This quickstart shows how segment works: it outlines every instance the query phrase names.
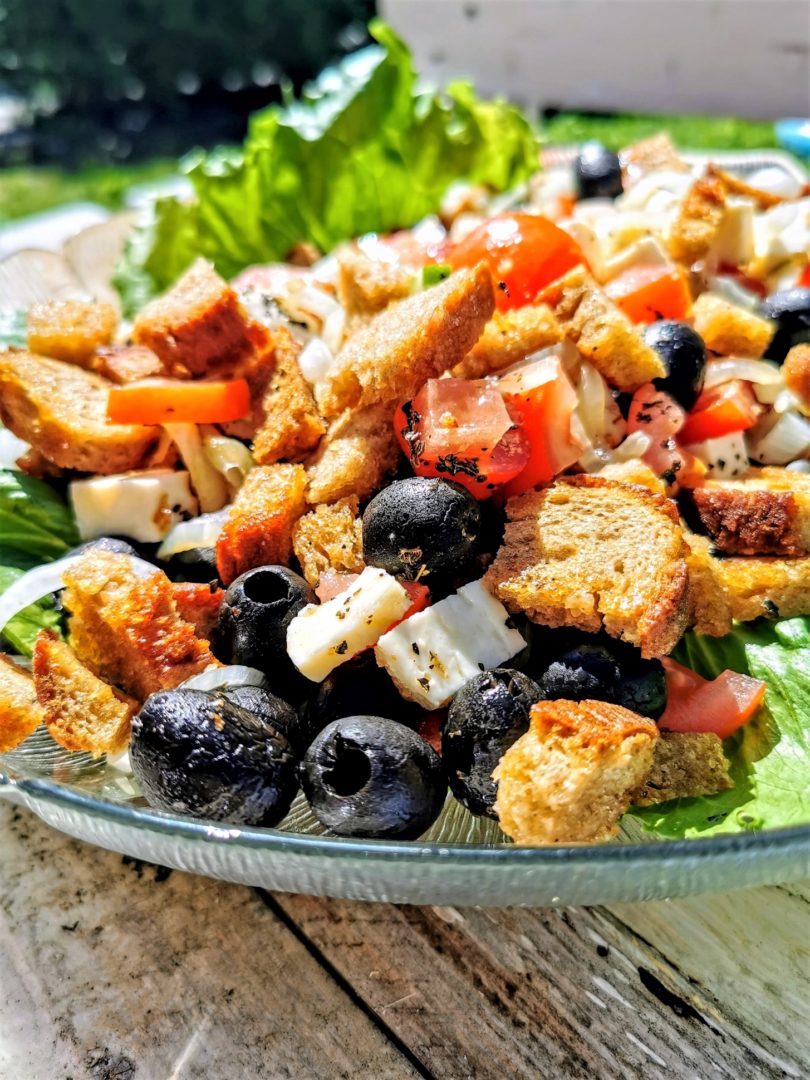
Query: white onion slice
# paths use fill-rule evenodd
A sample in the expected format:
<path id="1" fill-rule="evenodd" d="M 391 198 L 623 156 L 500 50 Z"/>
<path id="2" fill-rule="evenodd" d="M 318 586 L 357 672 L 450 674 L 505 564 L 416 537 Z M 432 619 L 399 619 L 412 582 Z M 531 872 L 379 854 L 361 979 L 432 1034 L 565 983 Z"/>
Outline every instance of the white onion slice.
<path id="1" fill-rule="evenodd" d="M 205 514 L 177 524 L 168 534 L 157 551 L 157 558 L 161 560 L 167 559 L 176 554 L 197 548 L 206 548 L 215 547 L 223 526 L 228 517 L 229 510 L 222 510 L 213 513 Z"/>
<path id="2" fill-rule="evenodd" d="M 21 457 L 31 449 L 30 445 L 17 437 L 8 429 L 0 427 L 0 469 L 18 470 L 17 459 Z"/>
<path id="3" fill-rule="evenodd" d="M 653 441 L 650 436 L 644 432 L 636 431 L 628 436 L 613 452 L 613 461 L 626 461 L 642 457 Z"/>
<path id="4" fill-rule="evenodd" d="M 746 288 L 733 278 L 727 275 L 716 275 L 708 278 L 709 286 L 708 292 L 736 305 L 751 311 L 755 311 L 761 303 L 761 297 L 756 293 Z"/>
<path id="5" fill-rule="evenodd" d="M 204 451 L 210 463 L 224 478 L 228 486 L 231 497 L 240 489 L 249 471 L 254 467 L 255 463 L 248 447 L 237 439 L 222 435 L 213 425 L 202 425 L 200 429 Z"/>
<path id="6" fill-rule="evenodd" d="M 64 588 L 63 574 L 86 557 L 86 553 L 79 553 L 33 568 L 9 586 L 0 597 L 0 631 L 17 614 L 40 599 Z M 145 578 L 159 571 L 155 566 L 137 557 L 128 556 L 134 572 L 139 576 Z"/>
<path id="7" fill-rule="evenodd" d="M 756 385 L 782 387 L 784 383 L 782 369 L 773 362 L 753 359 L 732 357 L 710 361 L 707 366 L 704 389 L 708 390 L 716 386 L 734 379 L 750 382 Z"/>
<path id="8" fill-rule="evenodd" d="M 334 359 L 332 352 L 322 339 L 316 337 L 310 340 L 299 355 L 298 361 L 300 369 L 307 382 L 314 386 L 324 380 L 330 369 Z"/>
<path id="9" fill-rule="evenodd" d="M 806 457 L 810 454 L 810 421 L 794 412 L 786 412 L 781 414 L 776 422 L 765 435 L 759 438 L 752 439 L 748 446 L 751 458 L 761 464 L 772 465 L 783 465 L 798 459 Z"/>
<path id="10" fill-rule="evenodd" d="M 253 668 L 242 665 L 230 665 L 226 666 L 210 666 L 201 672 L 180 684 L 181 689 L 195 689 L 208 692 L 221 689 L 234 688 L 245 686 L 267 687 L 267 680 L 263 673 Z"/>

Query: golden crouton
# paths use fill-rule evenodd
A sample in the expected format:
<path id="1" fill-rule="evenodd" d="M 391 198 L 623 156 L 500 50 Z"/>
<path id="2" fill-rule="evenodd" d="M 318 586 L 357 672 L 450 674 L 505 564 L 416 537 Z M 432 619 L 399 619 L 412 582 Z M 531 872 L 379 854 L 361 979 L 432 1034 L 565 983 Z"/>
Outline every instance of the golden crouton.
<path id="1" fill-rule="evenodd" d="M 507 750 L 492 775 L 498 785 L 495 808 L 502 830 L 518 844 L 531 845 L 591 842 L 606 839 L 615 833 L 620 818 L 630 805 L 631 796 L 650 772 L 658 730 L 655 723 L 622 707 L 600 701 L 541 701 L 532 707 L 529 731 Z"/>
<path id="2" fill-rule="evenodd" d="M 306 509 L 306 474 L 303 465 L 277 464 L 269 466 L 258 466 L 249 472 L 231 507 L 217 544 L 217 565 L 221 579 L 227 585 L 243 573 L 254 567 L 273 564 L 288 565 L 292 551 L 292 529 Z"/>
<path id="3" fill-rule="evenodd" d="M 389 306 L 392 302 L 406 298 L 411 294 L 416 271 L 404 268 L 396 263 L 387 263 L 372 259 L 356 249 L 348 248 L 338 255 L 337 295 L 348 317 L 374 315 Z"/>
<path id="4" fill-rule="evenodd" d="M 786 201 L 786 197 L 754 187 L 738 177 L 731 174 L 713 164 L 709 164 L 705 175 L 715 177 L 722 182 L 728 194 L 750 198 L 756 202 L 760 210 L 765 210 Z"/>
<path id="5" fill-rule="evenodd" d="M 130 738 L 131 720 L 139 707 L 138 702 L 114 689 L 95 675 L 79 661 L 70 646 L 51 631 L 42 630 L 37 637 L 33 655 L 33 673 L 37 698 L 44 714 L 49 733 L 58 744 L 71 751 L 85 751 L 97 757 L 103 754 L 116 754 L 126 749 Z"/>
<path id="6" fill-rule="evenodd" d="M 610 384 L 624 391 L 633 391 L 645 383 L 666 375 L 665 366 L 658 353 L 645 343 L 628 318 L 599 287 L 583 267 L 578 267 L 551 285 L 542 295 L 541 299 L 550 305 L 567 338 L 571 340 L 585 359 L 591 362 Z"/>
<path id="7" fill-rule="evenodd" d="M 649 806 L 675 799 L 709 795 L 732 788 L 734 784 L 729 774 L 730 764 L 724 753 L 722 740 L 715 733 L 681 732 L 662 731 L 655 744 L 651 770 L 639 788 L 632 793 L 631 802 L 634 806 Z"/>
<path id="8" fill-rule="evenodd" d="M 393 429 L 394 406 L 383 403 L 355 411 L 349 410 L 332 422 L 317 451 L 307 462 L 308 489 L 307 497 L 310 504 L 329 503 L 353 496 L 363 500 L 377 491 L 396 466 L 400 450 Z"/>
<path id="9" fill-rule="evenodd" d="M 264 326 L 252 319 L 240 303 L 236 293 L 204 259 L 198 259 L 169 291 L 149 302 L 138 314 L 133 325 L 133 341 L 147 347 L 159 356 L 168 374 L 179 377 L 208 375 L 230 371 L 249 359 L 252 353 L 267 348 L 268 332 Z"/>
<path id="10" fill-rule="evenodd" d="M 753 468 L 742 480 L 709 481 L 691 492 L 691 499 L 703 529 L 720 552 L 741 555 L 810 555 L 810 476 L 778 467 Z"/>
<path id="11" fill-rule="evenodd" d="M 115 308 L 105 303 L 70 300 L 50 300 L 31 305 L 27 317 L 27 346 L 32 352 L 70 363 L 87 366 L 97 348 L 107 345 L 112 341 L 118 324 L 118 316 Z"/>
<path id="12" fill-rule="evenodd" d="M 707 256 L 719 234 L 726 211 L 726 189 L 724 183 L 716 176 L 709 175 L 698 179 L 692 184 L 683 201 L 671 228 L 668 243 L 669 254 L 678 262 L 689 268 Z"/>
<path id="13" fill-rule="evenodd" d="M 602 467 L 595 475 L 625 484 L 641 485 L 656 494 L 666 495 L 666 483 L 653 470 L 640 459 L 636 458 L 620 462 L 612 462 Z"/>
<path id="14" fill-rule="evenodd" d="M 799 344 L 790 349 L 783 364 L 783 373 L 786 385 L 797 397 L 803 412 L 810 415 L 810 344 Z"/>
<path id="15" fill-rule="evenodd" d="M 488 587 L 512 612 L 524 611 L 531 620 L 549 626 L 572 626 L 594 633 L 602 629 L 639 647 L 644 657 L 664 656 L 672 650 L 686 627 L 688 610 L 686 550 L 674 503 L 642 487 L 585 475 L 559 478 L 554 484 L 508 501 L 504 542 L 484 579 Z"/>
<path id="16" fill-rule="evenodd" d="M 108 395 L 112 384 L 98 375 L 73 365 L 20 350 L 0 353 L 0 421 L 16 435 L 29 443 L 48 460 L 61 467 L 90 473 L 113 474 L 125 472 L 142 466 L 160 439 L 160 428 L 135 425 L 109 424 L 106 417 Z"/>
<path id="17" fill-rule="evenodd" d="M 224 592 L 216 587 L 216 583 L 184 583 L 172 583 L 172 596 L 180 617 L 194 627 L 197 637 L 210 641 L 213 632 L 217 623 Z"/>
<path id="18" fill-rule="evenodd" d="M 339 501 L 331 505 L 322 504 L 303 516 L 296 524 L 293 531 L 293 548 L 305 578 L 313 587 L 317 586 L 321 573 L 329 568 L 344 573 L 361 573 L 365 566 L 363 556 L 362 525 L 358 515 L 358 498 L 354 496 Z"/>
<path id="19" fill-rule="evenodd" d="M 531 304 L 504 312 L 496 311 L 485 327 L 481 337 L 464 359 L 452 369 L 452 374 L 458 378 L 477 379 L 509 366 L 537 351 L 558 343 L 563 337 L 562 329 L 546 304 Z"/>
<path id="20" fill-rule="evenodd" d="M 98 349 L 90 364 L 91 369 L 116 384 L 125 384 L 160 375 L 164 369 L 158 356 L 148 348 L 136 345 L 113 345 L 108 347 Z"/>
<path id="21" fill-rule="evenodd" d="M 757 358 L 762 356 L 774 333 L 774 326 L 772 322 L 710 293 L 704 293 L 693 303 L 692 314 L 695 328 L 705 342 L 707 349 L 721 355 Z"/>
<path id="22" fill-rule="evenodd" d="M 441 283 L 391 306 L 374 317 L 370 324 L 351 337 L 336 358 L 322 391 L 316 395 L 324 415 L 331 418 L 348 409 L 411 398 L 427 379 L 438 376 L 461 360 L 477 341 L 494 309 L 494 294 L 490 272 L 483 264 L 476 268 L 458 271 Z"/>
<path id="23" fill-rule="evenodd" d="M 269 465 L 283 459 L 296 461 L 315 447 L 326 430 L 326 425 L 319 415 L 310 387 L 302 375 L 298 361 L 300 347 L 286 328 L 280 328 L 274 332 L 274 349 L 275 365 L 266 383 L 258 405 L 257 428 L 253 443 L 253 457 L 259 465 Z"/>
<path id="24" fill-rule="evenodd" d="M 0 654 L 0 753 L 5 753 L 14 749 L 26 740 L 45 720 L 44 714 L 37 701 L 33 678 L 30 672 L 20 667 L 9 659 L 6 655 Z"/>
<path id="25" fill-rule="evenodd" d="M 160 571 L 145 579 L 137 575 L 126 555 L 93 549 L 89 551 L 63 575 L 67 587 L 62 601 L 69 614 L 69 641 L 77 657 L 101 678 L 141 701 L 160 689 L 170 689 L 217 662 L 211 653 L 207 641 L 198 638 L 193 627 L 179 615 L 170 580 Z"/>
<path id="26" fill-rule="evenodd" d="M 655 135 L 639 141 L 621 150 L 619 154 L 627 187 L 647 173 L 661 171 L 689 171 L 689 166 L 679 155 L 669 135 L 665 132 L 660 132 Z"/>

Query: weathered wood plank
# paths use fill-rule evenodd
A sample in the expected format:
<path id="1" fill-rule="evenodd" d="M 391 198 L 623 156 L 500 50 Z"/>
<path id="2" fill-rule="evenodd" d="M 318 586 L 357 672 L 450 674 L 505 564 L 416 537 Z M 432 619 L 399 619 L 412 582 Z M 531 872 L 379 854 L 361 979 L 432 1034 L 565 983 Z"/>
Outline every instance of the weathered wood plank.
<path id="1" fill-rule="evenodd" d="M 807 1003 L 791 1003 L 798 1028 L 786 1053 L 767 1029 L 786 1001 L 803 991 L 786 971 L 786 985 L 757 992 L 730 1015 L 727 1006 L 735 987 L 704 986 L 666 960 L 664 950 L 646 944 L 638 934 L 627 930 L 615 913 L 598 910 L 500 910 L 404 908 L 275 895 L 276 901 L 430 1070 L 438 1077 L 600 1077 L 716 1077 L 757 1078 L 806 1075 L 810 1052 L 807 1022 L 799 1025 L 797 1014 Z M 738 926 L 740 937 L 735 955 L 738 969 L 750 968 L 754 984 L 758 966 L 779 930 L 745 934 Z M 687 929 L 684 923 L 673 936 L 662 929 L 671 905 L 650 904 L 650 918 L 660 920 L 655 933 L 671 954 Z M 695 920 L 714 900 L 695 901 Z M 734 894 L 722 899 L 734 905 Z"/>
<path id="2" fill-rule="evenodd" d="M 120 856 L 79 844 L 45 827 L 32 815 L 0 803 L 0 1076 L 25 1080 L 53 1080 L 58 1077 L 128 1080 L 254 1080 L 265 1077 L 321 1080 L 361 1076 L 402 1080 L 418 1075 L 388 1039 L 277 917 L 248 889 L 123 861 Z"/>

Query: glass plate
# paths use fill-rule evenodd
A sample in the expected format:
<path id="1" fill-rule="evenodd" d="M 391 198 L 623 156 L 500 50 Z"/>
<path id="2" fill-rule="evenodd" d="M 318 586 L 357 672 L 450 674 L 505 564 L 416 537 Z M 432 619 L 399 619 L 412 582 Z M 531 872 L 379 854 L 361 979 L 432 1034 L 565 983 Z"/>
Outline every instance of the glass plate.
<path id="1" fill-rule="evenodd" d="M 104 761 L 65 752 L 41 729 L 16 751 L 0 757 L 0 796 L 31 809 L 46 823 L 74 837 L 126 855 L 210 877 L 277 890 L 373 901 L 453 905 L 588 904 L 655 899 L 799 880 L 810 876 L 810 825 L 788 829 L 669 842 L 647 836 L 631 824 L 616 842 L 598 845 L 574 845 L 549 848 L 519 848 L 506 842 L 495 824 L 474 818 L 451 798 L 437 824 L 419 841 L 406 843 L 350 840 L 328 836 L 312 817 L 300 796 L 279 829 L 233 827 L 149 810 L 126 775 Z M 710 158 L 742 177 L 761 167 L 775 166 L 806 183 L 806 174 L 788 154 L 761 152 L 684 155 L 695 161 Z M 8 260 L 0 264 L 0 307 L 17 307 L 20 299 L 3 276 Z M 554 148 L 547 167 L 571 164 L 576 148 Z"/>

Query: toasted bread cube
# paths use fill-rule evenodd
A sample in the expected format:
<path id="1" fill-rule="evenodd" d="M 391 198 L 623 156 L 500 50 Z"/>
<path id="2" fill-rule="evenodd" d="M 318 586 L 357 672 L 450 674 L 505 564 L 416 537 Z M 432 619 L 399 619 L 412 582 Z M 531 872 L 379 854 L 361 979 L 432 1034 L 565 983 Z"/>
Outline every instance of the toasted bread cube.
<path id="1" fill-rule="evenodd" d="M 383 403 L 355 411 L 349 410 L 332 422 L 317 451 L 307 462 L 308 489 L 307 496 L 310 504 L 331 503 L 353 496 L 363 500 L 375 493 L 395 467 L 399 456 L 399 448 L 393 428 L 394 407 Z"/>
<path id="2" fill-rule="evenodd" d="M 118 315 L 114 307 L 105 303 L 54 299 L 32 305 L 27 316 L 27 346 L 32 352 L 80 366 L 87 366 L 97 348 L 107 345 L 112 341 L 118 324 Z"/>
<path id="3" fill-rule="evenodd" d="M 198 638 L 210 641 L 217 623 L 224 592 L 216 586 L 216 581 L 208 583 L 176 582 L 172 584 L 172 596 L 180 617 L 193 627 Z"/>
<path id="4" fill-rule="evenodd" d="M 365 568 L 362 539 L 362 524 L 358 514 L 358 500 L 356 496 L 342 499 L 331 505 L 322 504 L 306 514 L 297 522 L 293 530 L 293 549 L 302 569 L 302 573 L 311 586 L 316 587 L 322 573 L 329 568 L 339 573 L 359 574 Z"/>
<path id="5" fill-rule="evenodd" d="M 407 298 L 412 292 L 416 272 L 405 268 L 396 263 L 387 263 L 372 259 L 357 249 L 350 248 L 338 254 L 338 267 L 337 290 L 338 298 L 345 310 L 347 317 L 373 315 L 383 310 L 395 301 Z"/>
<path id="6" fill-rule="evenodd" d="M 618 462 L 612 462 L 602 467 L 595 475 L 625 484 L 639 485 L 647 488 L 654 493 L 662 496 L 666 494 L 666 483 L 653 470 L 639 458 Z"/>
<path id="7" fill-rule="evenodd" d="M 650 772 L 658 730 L 654 722 L 619 706 L 600 701 L 541 701 L 532 707 L 529 731 L 518 739 L 504 754 L 493 774 L 498 786 L 495 808 L 502 830 L 518 844 L 531 845 L 590 842 L 606 839 L 615 834 L 620 817 L 628 809 L 632 795 Z"/>
<path id="8" fill-rule="evenodd" d="M 742 480 L 709 481 L 689 494 L 701 524 L 719 552 L 740 555 L 780 555 L 789 556 L 810 555 L 810 476 L 778 467 L 766 467 L 753 470 Z"/>
<path id="9" fill-rule="evenodd" d="M 121 385 L 160 375 L 164 369 L 158 356 L 148 348 L 136 345 L 112 345 L 107 347 L 98 349 L 91 362 L 92 369 L 115 384 Z"/>
<path id="10" fill-rule="evenodd" d="M 783 372 L 786 386 L 795 394 L 799 401 L 802 411 L 810 415 L 810 344 L 799 344 L 790 349 L 783 364 Z"/>
<path id="11" fill-rule="evenodd" d="M 672 650 L 686 627 L 688 611 L 686 551 L 675 504 L 641 486 L 629 485 L 592 476 L 560 477 L 554 484 L 508 501 L 504 542 L 484 579 L 489 587 L 512 612 L 523 611 L 531 620 L 551 627 L 572 626 L 594 634 L 600 630 L 638 646 L 646 658 L 666 655 Z"/>
<path id="12" fill-rule="evenodd" d="M 398 303 L 381 312 L 365 327 L 352 336 L 338 355 L 317 398 L 325 417 L 334 417 L 345 410 L 411 398 L 426 380 L 438 376 L 459 362 L 477 341 L 494 309 L 494 293 L 490 271 L 484 265 L 459 271 L 439 284 Z"/>
<path id="13" fill-rule="evenodd" d="M 546 304 L 530 304 L 523 307 L 504 312 L 496 311 L 491 320 L 487 323 L 481 336 L 465 358 L 453 368 L 452 373 L 455 377 L 477 379 L 502 369 L 540 350 L 558 343 L 563 337 L 562 329 Z"/>
<path id="14" fill-rule="evenodd" d="M 662 731 L 655 744 L 651 770 L 639 788 L 632 793 L 631 800 L 633 806 L 649 806 L 675 799 L 709 795 L 732 788 L 734 784 L 729 774 L 730 764 L 724 753 L 722 740 L 715 733 L 681 732 Z"/>
<path id="15" fill-rule="evenodd" d="M 116 685 L 139 701 L 159 690 L 173 688 L 211 665 L 218 665 L 206 641 L 198 638 L 193 627 L 179 615 L 170 580 L 160 570 L 146 580 L 135 573 L 128 556 L 92 548 L 64 574 L 65 590 L 62 601 L 69 614 L 69 641 L 78 659 L 106 682 Z"/>
<path id="16" fill-rule="evenodd" d="M 709 175 L 697 179 L 686 194 L 671 228 L 668 243 L 670 255 L 677 261 L 685 266 L 690 267 L 708 255 L 721 230 L 726 211 L 726 189 L 722 180 L 716 176 Z"/>
<path id="17" fill-rule="evenodd" d="M 679 155 L 668 133 L 662 131 L 622 149 L 619 155 L 625 177 L 626 187 L 649 172 L 668 171 L 689 172 L 689 166 Z"/>
<path id="18" fill-rule="evenodd" d="M 572 341 L 584 358 L 593 364 L 610 384 L 625 392 L 633 391 L 645 383 L 666 375 L 665 365 L 658 353 L 645 343 L 628 318 L 599 287 L 583 267 L 578 267 L 551 285 L 540 298 L 550 305 L 567 338 Z"/>
<path id="19" fill-rule="evenodd" d="M 298 361 L 300 346 L 284 327 L 274 332 L 274 352 L 275 364 L 261 395 L 253 447 L 254 460 L 261 465 L 270 465 L 282 459 L 296 461 L 316 447 L 327 428 L 318 411 L 309 385 L 301 372 Z"/>
<path id="20" fill-rule="evenodd" d="M 302 465 L 277 464 L 270 466 L 257 466 L 247 476 L 233 503 L 217 544 L 217 563 L 221 579 L 227 585 L 248 570 L 258 566 L 275 564 L 288 565 L 292 552 L 292 533 L 294 525 L 306 510 L 306 474 Z"/>
<path id="21" fill-rule="evenodd" d="M 723 184 L 727 193 L 754 200 L 760 210 L 766 210 L 787 200 L 786 196 L 776 194 L 754 187 L 738 177 L 710 163 L 706 172 L 707 176 L 718 178 Z"/>
<path id="22" fill-rule="evenodd" d="M 33 676 L 38 702 L 43 711 L 49 733 L 58 744 L 71 751 L 86 751 L 94 757 L 122 752 L 129 744 L 132 718 L 140 707 L 137 701 L 119 692 L 100 679 L 78 660 L 70 646 L 51 631 L 42 630 L 37 637 L 33 655 Z"/>
<path id="23" fill-rule="evenodd" d="M 232 371 L 251 357 L 252 353 L 267 348 L 268 332 L 264 326 L 251 318 L 240 302 L 235 292 L 205 259 L 198 259 L 169 291 L 149 302 L 138 314 L 133 325 L 133 341 L 150 349 L 159 356 L 168 374 L 179 377 L 191 375 L 198 376 Z"/>
<path id="24" fill-rule="evenodd" d="M 108 395 L 112 384 L 98 375 L 73 365 L 20 350 L 0 353 L 0 421 L 16 435 L 27 442 L 45 458 L 59 467 L 93 473 L 110 474 L 126 472 L 143 466 L 160 439 L 160 428 L 108 423 L 106 417 Z"/>
<path id="25" fill-rule="evenodd" d="M 0 753 L 9 752 L 24 742 L 45 720 L 44 713 L 38 703 L 32 675 L 9 659 L 6 655 L 0 653 Z"/>
<path id="26" fill-rule="evenodd" d="M 762 356 L 774 334 L 774 326 L 772 322 L 710 293 L 704 293 L 693 303 L 692 314 L 695 328 L 702 337 L 708 350 L 722 355 L 758 358 Z"/>

